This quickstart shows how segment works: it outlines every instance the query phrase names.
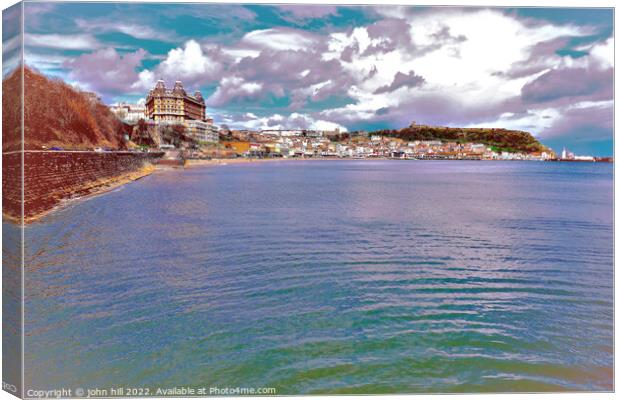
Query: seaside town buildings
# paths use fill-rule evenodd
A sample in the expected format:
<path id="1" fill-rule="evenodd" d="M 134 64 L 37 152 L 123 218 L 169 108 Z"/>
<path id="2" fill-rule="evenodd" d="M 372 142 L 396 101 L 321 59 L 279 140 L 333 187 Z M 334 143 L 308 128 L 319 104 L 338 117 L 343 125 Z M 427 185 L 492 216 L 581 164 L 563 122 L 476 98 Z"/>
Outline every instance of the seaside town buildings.
<path id="1" fill-rule="evenodd" d="M 128 123 L 134 124 L 141 119 L 146 119 L 146 108 L 143 103 L 133 104 L 122 102 L 120 103 L 109 106 L 110 110 L 120 119 Z"/>
<path id="2" fill-rule="evenodd" d="M 385 158 L 431 160 L 437 159 L 450 160 L 549 160 L 556 157 L 552 152 L 514 153 L 502 151 L 496 151 L 489 146 L 478 143 L 443 142 L 438 140 L 414 141 L 405 141 L 401 139 L 374 135 L 369 138 L 366 132 L 349 132 L 346 140 L 336 140 L 333 132 L 321 132 L 319 136 L 314 132 L 310 135 L 306 132 L 301 132 L 296 135 L 283 135 L 279 132 L 272 130 L 262 131 L 233 131 L 233 140 L 220 142 L 223 146 L 239 156 L 254 157 L 295 157 L 318 158 Z"/>
<path id="3" fill-rule="evenodd" d="M 383 158 L 408 160 L 496 160 L 511 161 L 515 160 L 532 161 L 560 161 L 613 162 L 613 158 L 609 157 L 578 156 L 566 150 L 560 155 L 549 149 L 527 152 L 511 151 L 481 143 L 434 140 L 419 140 L 409 141 L 393 137 L 373 134 L 363 131 L 344 132 L 334 131 L 320 131 L 300 129 L 267 129 L 265 130 L 231 130 L 219 144 L 228 156 L 269 158 L 274 157 L 293 158 L 341 158 L 362 159 Z"/>
<path id="4" fill-rule="evenodd" d="M 222 135 L 228 139 L 220 141 L 220 132 L 206 112 L 205 100 L 199 91 L 195 91 L 193 95 L 188 94 L 180 81 L 176 81 L 172 89 L 166 88 L 164 81 L 159 79 L 142 104 L 119 103 L 109 108 L 126 123 L 135 123 L 143 118 L 148 125 L 156 128 L 168 125 L 184 124 L 187 134 L 203 144 L 220 142 L 215 152 L 219 157 L 223 153 L 229 156 L 254 157 L 359 158 L 379 158 L 433 160 L 551 160 L 558 159 L 553 151 L 543 151 L 526 153 L 505 151 L 480 143 L 467 143 L 432 140 L 407 141 L 397 138 L 378 135 L 369 135 L 367 131 L 342 132 L 338 129 L 331 130 L 295 129 L 234 130 L 222 129 Z M 595 161 L 593 157 L 581 157 L 564 150 L 559 160 Z M 156 145 L 163 149 L 166 145 L 156 139 Z"/>

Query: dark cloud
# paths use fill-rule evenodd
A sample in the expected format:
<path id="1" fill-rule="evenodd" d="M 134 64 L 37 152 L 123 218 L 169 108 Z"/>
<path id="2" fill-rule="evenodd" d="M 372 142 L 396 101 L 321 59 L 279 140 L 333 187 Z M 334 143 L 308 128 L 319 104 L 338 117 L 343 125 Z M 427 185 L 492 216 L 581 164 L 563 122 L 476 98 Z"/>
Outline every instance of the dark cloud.
<path id="1" fill-rule="evenodd" d="M 405 74 L 401 72 L 397 72 L 391 84 L 381 87 L 374 92 L 377 94 L 391 92 L 398 89 L 402 87 L 415 87 L 423 85 L 425 83 L 425 79 L 422 76 L 416 75 L 414 71 L 410 71 L 409 73 Z"/>
<path id="2" fill-rule="evenodd" d="M 254 102 L 260 99 L 263 87 L 262 83 L 247 81 L 243 78 L 238 76 L 231 76 L 222 79 L 214 94 L 209 97 L 206 102 L 208 106 L 220 107 L 232 102 Z"/>
<path id="3" fill-rule="evenodd" d="M 541 137 L 545 139 L 560 136 L 564 136 L 568 132 L 578 133 L 583 137 L 593 139 L 606 139 L 613 135 L 613 107 L 596 105 L 589 107 L 569 109 L 555 124 L 541 133 Z"/>
<path id="4" fill-rule="evenodd" d="M 537 73 L 544 69 L 549 67 L 550 62 L 557 56 L 556 51 L 566 46 L 569 40 L 567 37 L 563 37 L 545 41 L 534 44 L 529 48 L 529 55 L 525 60 L 515 63 L 506 71 L 498 71 L 493 74 L 511 79 L 519 78 Z"/>
<path id="5" fill-rule="evenodd" d="M 389 114 L 390 108 L 388 107 L 384 107 L 379 109 L 374 113 L 378 116 L 383 115 Z"/>
<path id="6" fill-rule="evenodd" d="M 419 56 L 449 46 L 453 57 L 460 57 L 460 51 L 458 45 L 468 40 L 465 35 L 452 35 L 449 26 L 444 25 L 431 35 L 432 43 L 425 46 L 419 46 L 416 50 L 416 55 Z"/>
<path id="7" fill-rule="evenodd" d="M 596 106 L 586 108 L 569 110 L 563 117 L 548 129 L 540 133 L 539 137 L 545 144 L 552 147 L 558 151 L 565 147 L 578 154 L 590 154 L 602 156 L 608 156 L 612 154 L 614 134 L 613 121 L 613 107 L 604 107 Z"/>
<path id="8" fill-rule="evenodd" d="M 280 98 L 289 96 L 291 101 L 290 108 L 294 110 L 301 108 L 310 100 L 317 101 L 326 99 L 333 95 L 342 94 L 342 88 L 352 84 L 353 80 L 342 68 L 341 64 L 336 60 L 321 60 L 321 54 L 325 49 L 323 43 L 317 43 L 316 47 L 309 47 L 303 50 L 287 50 L 263 49 L 257 57 L 248 57 L 241 60 L 227 69 L 227 76 L 234 76 L 239 77 L 248 82 L 255 82 L 261 84 L 260 92 L 253 93 L 252 99 L 266 98 L 271 95 Z M 236 101 L 234 93 L 247 99 L 249 98 L 241 91 L 231 91 L 228 96 L 217 95 L 217 103 L 220 107 L 229 101 Z M 317 84 L 321 84 L 319 88 L 313 90 L 309 88 Z"/>
<path id="9" fill-rule="evenodd" d="M 460 57 L 460 53 L 457 46 L 454 46 L 467 41 L 467 37 L 464 35 L 452 35 L 449 27 L 445 25 L 438 30 L 434 33 L 430 35 L 433 40 L 433 44 L 423 49 L 423 51 L 432 51 L 441 48 L 445 46 L 452 46 L 453 56 L 456 57 Z"/>
<path id="10" fill-rule="evenodd" d="M 348 46 L 342 51 L 340 59 L 345 62 L 349 62 L 349 63 L 353 61 L 353 56 L 357 54 L 359 54 L 359 44 L 356 42 L 351 45 Z"/>
<path id="11" fill-rule="evenodd" d="M 613 74 L 613 69 L 607 69 L 603 70 L 594 68 L 565 68 L 563 69 L 555 69 L 545 73 L 533 81 L 525 85 L 522 89 L 522 97 L 525 102 L 532 103 L 541 103 L 559 99 L 565 97 L 575 98 L 589 96 L 596 94 L 611 97 Z"/>
<path id="12" fill-rule="evenodd" d="M 364 51 L 363 55 L 381 54 L 395 50 L 399 48 L 411 51 L 414 49 L 410 32 L 411 25 L 403 19 L 393 18 L 387 18 L 376 22 L 367 27 L 367 31 L 370 39 L 379 42 L 369 46 Z"/>
<path id="13" fill-rule="evenodd" d="M 146 54 L 146 50 L 140 49 L 131 53 L 120 54 L 113 48 L 106 48 L 90 53 L 84 54 L 74 59 L 65 62 L 65 67 L 70 68 L 69 77 L 74 80 L 88 84 L 89 88 L 103 94 L 126 93 L 131 91 L 131 86 L 138 78 L 137 70 Z"/>

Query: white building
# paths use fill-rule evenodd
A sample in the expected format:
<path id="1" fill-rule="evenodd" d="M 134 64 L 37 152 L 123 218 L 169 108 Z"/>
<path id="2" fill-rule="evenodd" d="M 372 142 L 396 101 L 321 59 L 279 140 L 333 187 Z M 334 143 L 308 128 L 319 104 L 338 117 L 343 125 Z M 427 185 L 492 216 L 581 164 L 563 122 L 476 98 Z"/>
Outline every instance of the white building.
<path id="1" fill-rule="evenodd" d="M 188 134 L 198 141 L 203 142 L 215 143 L 219 142 L 219 130 L 217 126 L 212 123 L 198 120 L 186 120 L 184 123 L 187 129 Z"/>
<path id="2" fill-rule="evenodd" d="M 125 122 L 130 123 L 135 123 L 141 119 L 146 119 L 146 109 L 144 104 L 132 104 L 123 102 L 109 106 L 110 110 L 120 119 Z"/>
<path id="3" fill-rule="evenodd" d="M 574 160 L 579 161 L 595 161 L 595 158 L 592 156 L 574 156 Z"/>
<path id="4" fill-rule="evenodd" d="M 267 129 L 260 132 L 263 134 L 276 135 L 282 137 L 288 137 L 301 136 L 303 132 L 302 130 L 298 129 Z"/>
<path id="5" fill-rule="evenodd" d="M 323 133 L 322 131 L 314 130 L 307 130 L 305 133 L 306 137 L 315 138 L 319 138 L 323 137 Z"/>
<path id="6" fill-rule="evenodd" d="M 573 159 L 575 158 L 575 154 L 569 151 L 564 147 L 561 154 L 561 159 Z"/>
<path id="7" fill-rule="evenodd" d="M 420 141 L 420 143 L 425 145 L 428 146 L 440 146 L 442 145 L 442 141 L 440 140 L 423 140 L 425 141 Z"/>

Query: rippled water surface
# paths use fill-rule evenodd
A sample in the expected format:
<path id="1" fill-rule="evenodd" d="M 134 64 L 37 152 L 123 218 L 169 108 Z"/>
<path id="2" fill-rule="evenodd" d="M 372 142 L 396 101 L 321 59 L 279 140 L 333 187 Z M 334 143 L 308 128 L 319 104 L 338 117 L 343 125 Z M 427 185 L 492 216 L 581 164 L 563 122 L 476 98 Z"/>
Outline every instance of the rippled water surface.
<path id="1" fill-rule="evenodd" d="M 26 228 L 26 383 L 29 388 L 142 386 L 275 387 L 278 394 L 337 392 L 341 393 L 587 390 L 613 390 L 613 181 L 611 164 L 575 163 L 420 161 L 282 161 L 160 172 L 109 193 L 73 204 Z"/>

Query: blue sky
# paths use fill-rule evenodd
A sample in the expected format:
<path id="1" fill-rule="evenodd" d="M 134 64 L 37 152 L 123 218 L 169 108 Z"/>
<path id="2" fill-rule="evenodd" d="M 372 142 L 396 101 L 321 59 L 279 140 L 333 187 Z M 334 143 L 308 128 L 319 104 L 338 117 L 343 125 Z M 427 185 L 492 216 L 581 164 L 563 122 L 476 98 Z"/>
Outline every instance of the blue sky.
<path id="1" fill-rule="evenodd" d="M 364 129 L 399 128 L 414 122 L 452 126 L 488 126 L 527 130 L 558 151 L 565 146 L 580 154 L 610 155 L 613 151 L 613 14 L 611 9 L 526 8 L 455 8 L 443 7 L 266 5 L 105 3 L 25 3 L 25 61 L 47 75 L 58 76 L 85 89 L 96 91 L 109 103 L 142 99 L 156 79 L 163 78 L 169 86 L 179 78 L 189 91 L 201 90 L 216 123 L 237 127 L 260 128 L 291 127 Z"/>

